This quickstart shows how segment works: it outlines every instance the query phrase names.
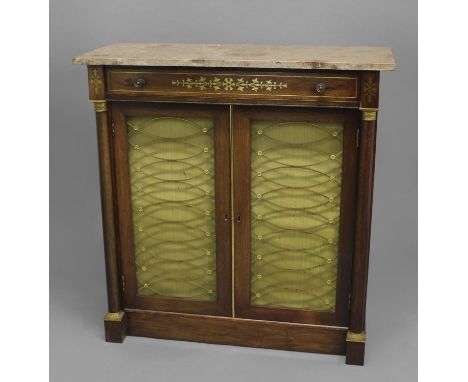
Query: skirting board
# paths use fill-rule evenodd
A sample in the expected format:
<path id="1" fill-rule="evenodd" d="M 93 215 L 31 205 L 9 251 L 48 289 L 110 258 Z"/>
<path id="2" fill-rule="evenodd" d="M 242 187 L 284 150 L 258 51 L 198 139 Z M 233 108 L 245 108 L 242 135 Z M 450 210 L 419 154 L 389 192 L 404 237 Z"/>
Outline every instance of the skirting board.
<path id="1" fill-rule="evenodd" d="M 299 324 L 213 316 L 204 316 L 176 313 L 146 311 L 130 309 L 125 309 L 126 321 L 126 335 L 210 343 L 287 350 L 342 355 L 346 354 L 346 340 L 347 328 L 327 326 Z"/>

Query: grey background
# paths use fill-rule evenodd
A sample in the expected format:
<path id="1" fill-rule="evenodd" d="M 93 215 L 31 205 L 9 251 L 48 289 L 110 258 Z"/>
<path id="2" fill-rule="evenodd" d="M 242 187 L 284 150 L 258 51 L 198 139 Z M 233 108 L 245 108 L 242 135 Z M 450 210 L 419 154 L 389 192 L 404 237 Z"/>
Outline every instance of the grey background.
<path id="1" fill-rule="evenodd" d="M 50 198 L 51 204 L 50 325 L 51 381 L 90 381 L 257 381 L 415 381 L 417 372 L 417 46 L 417 2 L 405 0 L 308 1 L 260 0 L 201 0 L 191 1 L 169 0 L 50 0 L 50 7 Z M 87 103 L 86 67 L 71 65 L 72 56 L 114 42 L 171 42 L 379 45 L 392 47 L 397 60 L 398 71 L 382 73 L 373 222 L 368 298 L 366 367 L 345 366 L 343 357 L 128 337 L 123 345 L 105 343 L 103 337 L 103 317 L 106 312 L 105 283 L 94 112 Z"/>

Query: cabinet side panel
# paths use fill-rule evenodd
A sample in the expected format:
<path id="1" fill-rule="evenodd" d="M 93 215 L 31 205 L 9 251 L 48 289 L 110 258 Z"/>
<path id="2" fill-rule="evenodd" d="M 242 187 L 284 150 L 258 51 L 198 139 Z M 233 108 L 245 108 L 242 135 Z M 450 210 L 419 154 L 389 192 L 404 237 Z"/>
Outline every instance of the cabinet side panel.
<path id="1" fill-rule="evenodd" d="M 89 101 L 93 103 L 96 119 L 99 162 L 102 220 L 103 229 L 106 270 L 108 305 L 108 311 L 111 313 L 119 312 L 121 308 L 122 292 L 121 285 L 120 266 L 118 257 L 119 249 L 118 236 L 117 207 L 115 196 L 115 182 L 112 128 L 109 119 L 108 103 L 105 99 L 106 87 L 105 89 L 104 66 L 87 66 L 88 77 Z"/>
<path id="2" fill-rule="evenodd" d="M 104 244 L 106 267 L 108 306 L 109 312 L 118 312 L 121 308 L 121 297 L 120 272 L 118 258 L 117 233 L 115 207 L 113 174 L 112 167 L 113 158 L 112 153 L 112 136 L 108 122 L 107 110 L 96 113 L 100 176 L 101 202 L 102 218 L 104 238 Z"/>

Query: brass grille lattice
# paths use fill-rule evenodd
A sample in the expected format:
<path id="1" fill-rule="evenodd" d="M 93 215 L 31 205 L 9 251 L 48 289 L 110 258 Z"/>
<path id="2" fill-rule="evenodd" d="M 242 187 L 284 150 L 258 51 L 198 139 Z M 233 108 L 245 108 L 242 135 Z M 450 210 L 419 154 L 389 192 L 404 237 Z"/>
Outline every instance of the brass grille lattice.
<path id="1" fill-rule="evenodd" d="M 204 301 L 216 301 L 215 206 L 214 197 L 214 164 L 213 121 L 208 118 L 140 117 L 128 117 L 127 122 L 129 149 L 129 165 L 132 199 L 137 287 L 138 294 L 144 296 L 162 296 Z"/>
<path id="2" fill-rule="evenodd" d="M 252 139 L 251 180 L 252 187 L 251 206 L 252 210 L 251 255 L 251 305 L 320 311 L 335 311 L 335 304 L 340 208 L 341 169 L 343 142 L 343 128 L 342 124 L 326 123 L 253 121 L 251 127 Z"/>

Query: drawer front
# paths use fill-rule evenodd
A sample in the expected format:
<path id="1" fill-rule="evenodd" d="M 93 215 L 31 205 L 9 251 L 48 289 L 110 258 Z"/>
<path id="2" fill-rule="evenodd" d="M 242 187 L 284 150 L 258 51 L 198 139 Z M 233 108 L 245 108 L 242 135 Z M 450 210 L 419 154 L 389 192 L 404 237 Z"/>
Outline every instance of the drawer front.
<path id="1" fill-rule="evenodd" d="M 161 70 L 115 69 L 111 68 L 107 71 L 108 95 L 118 95 L 161 96 L 172 99 L 177 98 L 204 98 L 236 102 L 236 100 L 275 100 L 290 103 L 322 101 L 345 102 L 356 101 L 358 97 L 358 80 L 356 75 L 342 76 L 341 75 L 285 73 L 272 73 L 264 72 L 254 73 L 218 71 Z"/>

